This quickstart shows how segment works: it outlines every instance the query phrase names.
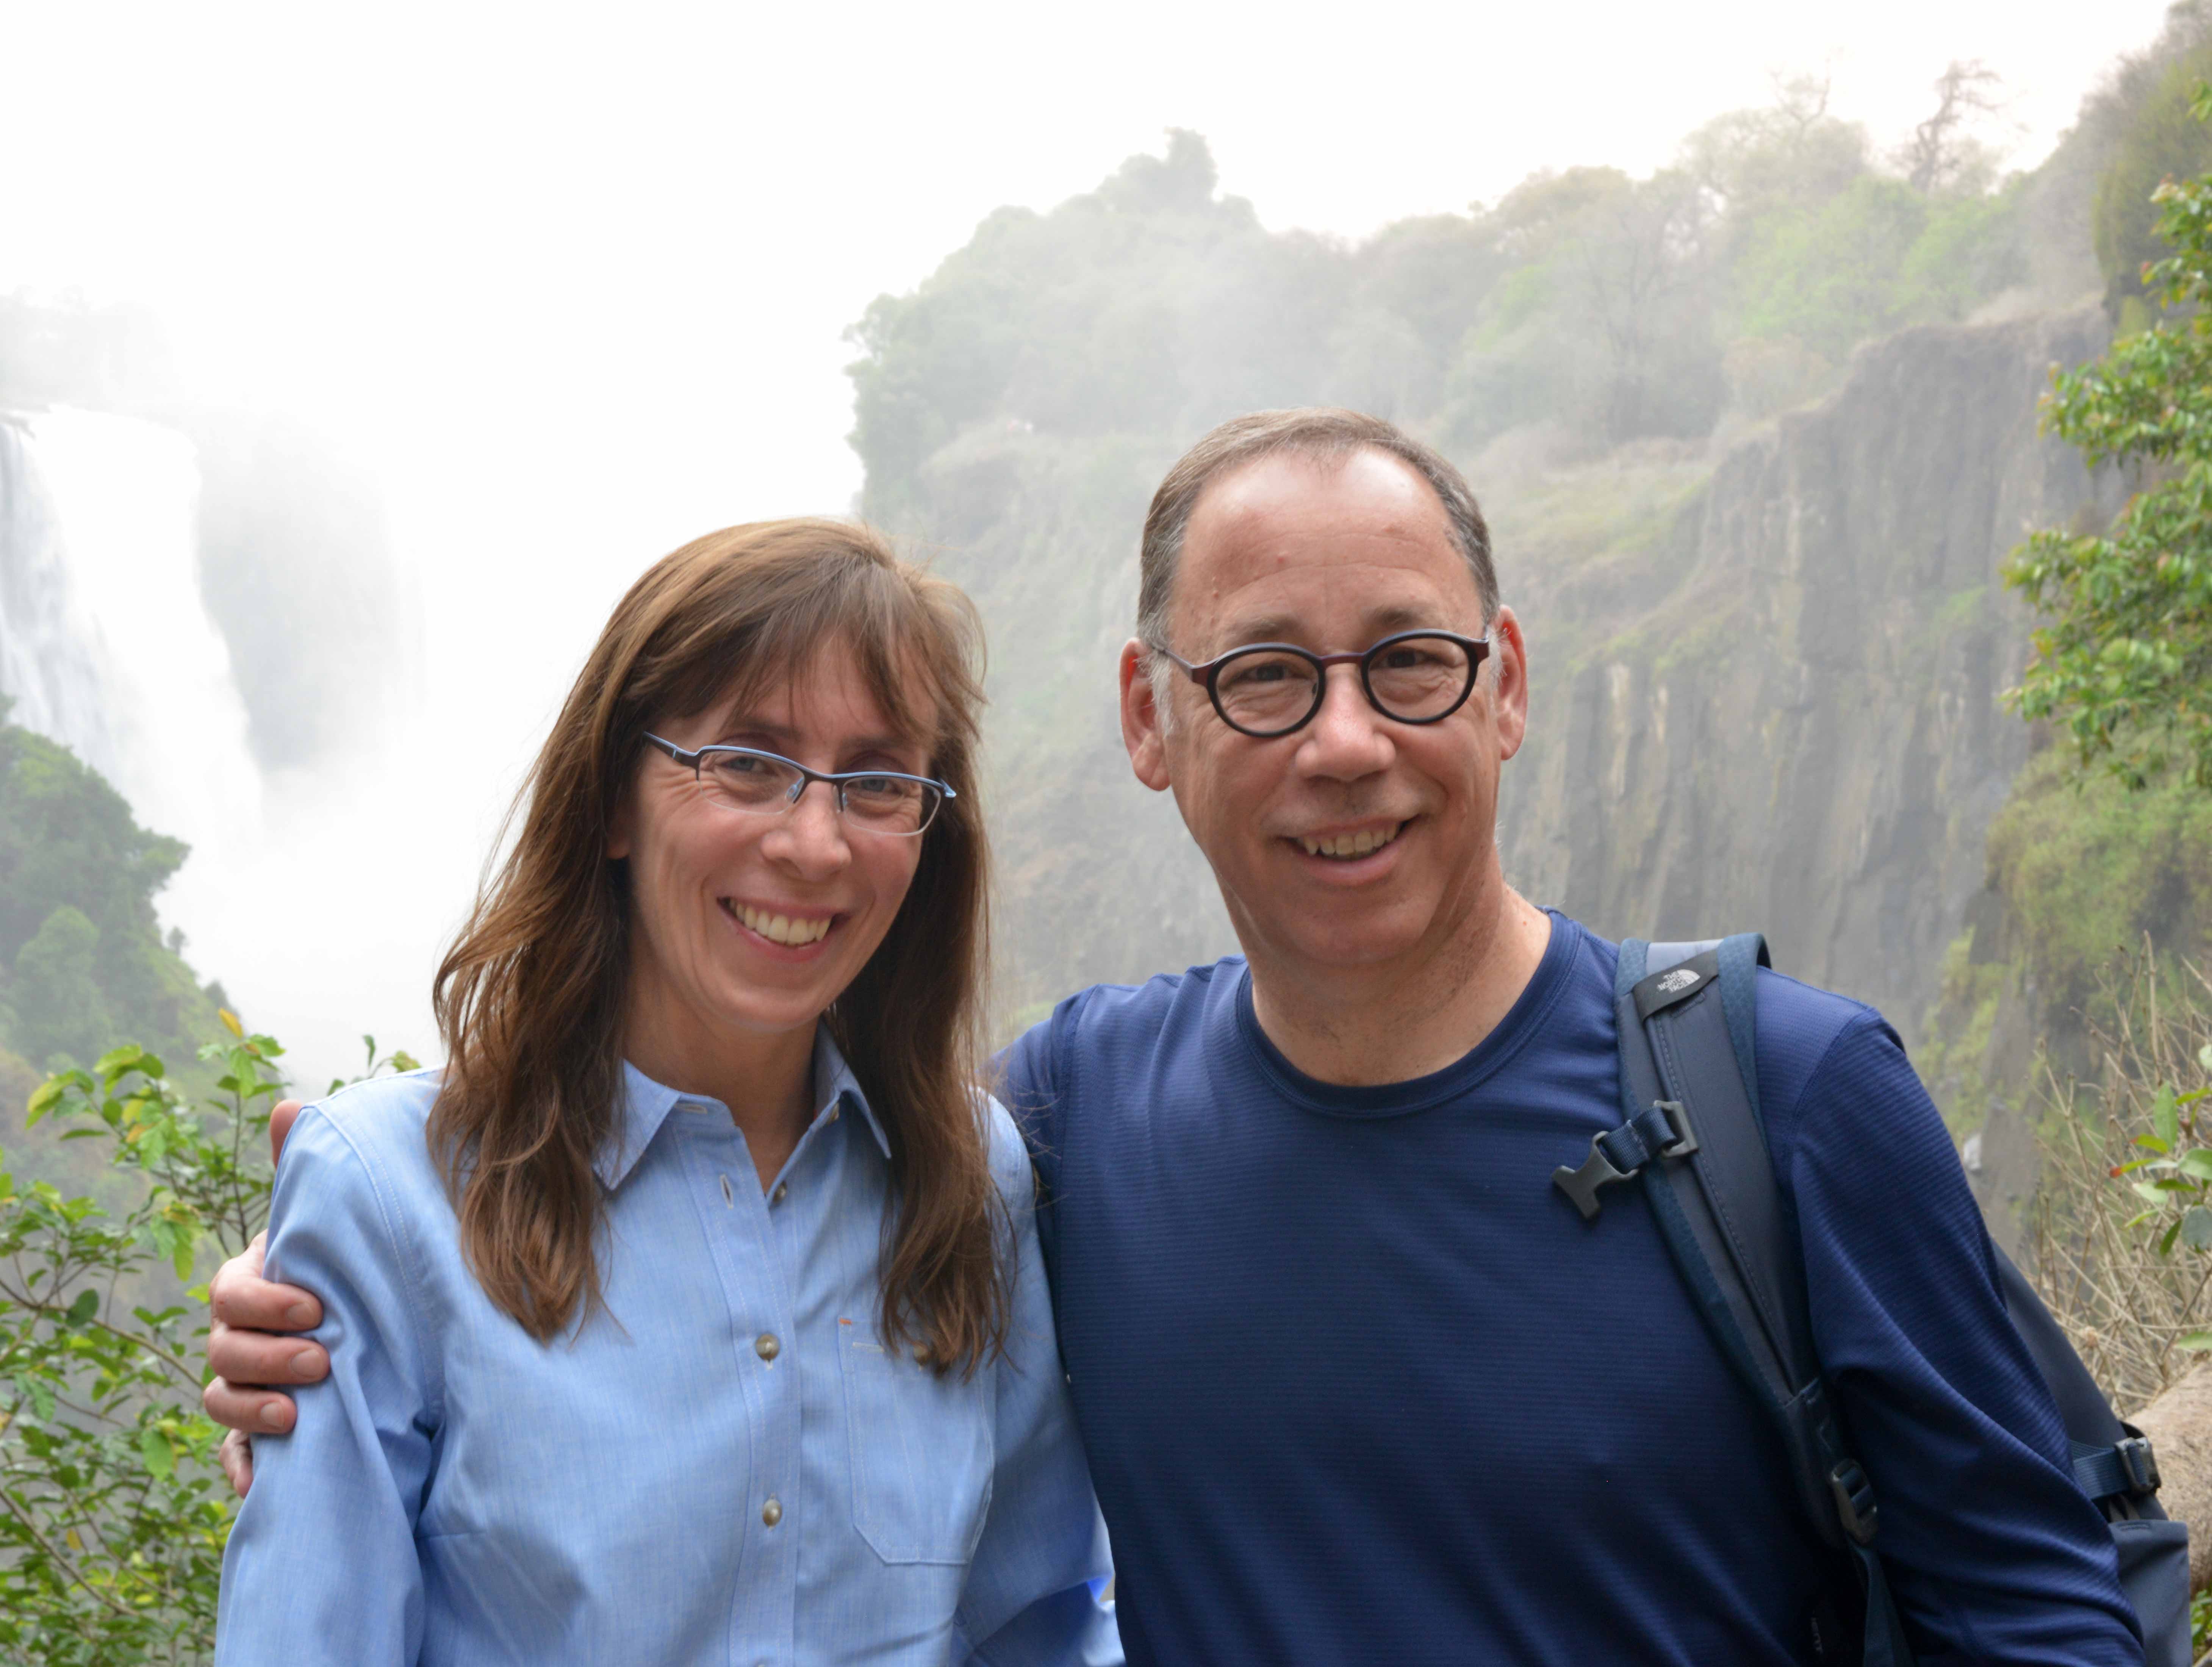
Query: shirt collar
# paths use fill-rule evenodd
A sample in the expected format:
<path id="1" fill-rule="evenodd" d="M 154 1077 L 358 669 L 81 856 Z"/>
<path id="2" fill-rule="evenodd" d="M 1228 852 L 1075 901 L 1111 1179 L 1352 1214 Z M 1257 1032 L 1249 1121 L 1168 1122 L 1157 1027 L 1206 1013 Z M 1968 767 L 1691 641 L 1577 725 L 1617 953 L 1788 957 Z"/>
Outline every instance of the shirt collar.
<path id="1" fill-rule="evenodd" d="M 600 1149 L 592 1165 L 603 1188 L 611 1191 L 621 1186 L 671 1113 L 682 1104 L 728 1112 L 726 1104 L 703 1095 L 688 1094 L 659 1083 L 624 1060 L 621 1089 L 623 1104 L 614 1139 Z M 831 1115 L 834 1107 L 857 1110 L 886 1160 L 892 1155 L 887 1136 L 826 1026 L 817 1025 L 812 1066 L 813 1097 L 818 1110 L 810 1129 Z"/>

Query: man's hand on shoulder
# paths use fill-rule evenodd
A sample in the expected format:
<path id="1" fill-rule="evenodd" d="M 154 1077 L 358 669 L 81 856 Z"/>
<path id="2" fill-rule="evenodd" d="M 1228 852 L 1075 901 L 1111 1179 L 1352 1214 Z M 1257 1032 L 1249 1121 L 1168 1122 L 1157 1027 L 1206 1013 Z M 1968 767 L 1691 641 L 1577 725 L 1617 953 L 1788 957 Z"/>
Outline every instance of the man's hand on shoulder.
<path id="1" fill-rule="evenodd" d="M 295 1404 L 275 1386 L 313 1384 L 329 1372 L 329 1357 L 320 1345 L 290 1334 L 313 1329 L 323 1321 L 322 1305 L 311 1293 L 263 1279 L 266 1233 L 257 1235 L 244 1252 L 223 1264 L 210 1286 L 211 1324 L 207 1354 L 213 1376 L 202 1394 L 207 1415 L 230 1429 L 222 1449 L 222 1464 L 237 1494 L 243 1499 L 252 1485 L 250 1434 L 289 1433 L 296 1417 Z M 273 1155 L 281 1158 L 282 1147 L 302 1103 L 293 1100 L 280 1103 L 272 1112 L 270 1132 Z"/>

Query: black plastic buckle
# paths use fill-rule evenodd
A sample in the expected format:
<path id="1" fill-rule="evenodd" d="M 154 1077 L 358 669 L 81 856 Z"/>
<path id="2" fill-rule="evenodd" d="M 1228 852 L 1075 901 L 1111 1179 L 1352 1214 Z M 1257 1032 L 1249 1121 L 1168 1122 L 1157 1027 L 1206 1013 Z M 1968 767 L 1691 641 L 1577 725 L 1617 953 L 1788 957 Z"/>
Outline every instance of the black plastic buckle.
<path id="1" fill-rule="evenodd" d="M 2162 1483 L 2152 1445 L 2147 1437 L 2131 1433 L 2115 1445 L 2113 1451 L 2128 1483 L 2128 1492 L 2134 1496 L 2140 1497 L 2155 1493 Z"/>
<path id="2" fill-rule="evenodd" d="M 1652 1156 L 1680 1157 L 1698 1150 L 1685 1108 L 1676 1101 L 1656 1101 L 1650 1109 L 1620 1129 L 1593 1135 L 1589 1153 L 1579 1169 L 1561 1165 L 1554 1170 L 1553 1181 L 1576 1205 L 1585 1221 L 1596 1219 L 1602 1206 L 1597 1195 L 1600 1188 L 1632 1177 Z M 1616 1156 L 1630 1159 L 1625 1169 L 1615 1161 Z M 1656 1148 L 1650 1144 L 1653 1135 L 1660 1141 Z"/>
<path id="3" fill-rule="evenodd" d="M 1878 1524 L 1878 1509 L 1871 1483 L 1859 1463 L 1848 1457 L 1837 1463 L 1830 1473 L 1829 1482 L 1842 1528 L 1851 1541 L 1863 1547 L 1873 1544 Z"/>

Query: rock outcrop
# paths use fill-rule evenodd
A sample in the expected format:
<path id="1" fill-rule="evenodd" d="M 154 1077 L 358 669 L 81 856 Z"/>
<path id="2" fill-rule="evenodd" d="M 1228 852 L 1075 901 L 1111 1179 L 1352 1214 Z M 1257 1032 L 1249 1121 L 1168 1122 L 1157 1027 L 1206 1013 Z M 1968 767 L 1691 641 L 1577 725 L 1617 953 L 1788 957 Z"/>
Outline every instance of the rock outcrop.
<path id="1" fill-rule="evenodd" d="M 1534 641 L 1535 709 L 1529 745 L 1510 772 L 1500 833 L 1509 871 L 1523 888 L 1611 934 L 1698 935 L 1760 928 L 1790 972 L 1876 1003 L 1910 1036 L 1937 990 L 1943 954 L 1984 881 L 1985 832 L 2028 751 L 2026 727 L 1998 703 L 2021 665 L 2027 620 L 2000 580 L 2001 561 L 2028 529 L 2112 512 L 2115 482 L 2093 479 L 2074 451 L 2038 433 L 2037 405 L 2052 364 L 2078 362 L 2102 348 L 2100 316 L 2087 310 L 1998 325 L 1915 329 L 1867 348 L 1837 393 L 1729 450 L 1672 536 L 1598 572 L 1516 571 L 1510 541 L 1500 538 L 1509 597 L 1520 599 Z M 1566 664 L 1543 658 L 1547 636 L 1567 641 Z"/>

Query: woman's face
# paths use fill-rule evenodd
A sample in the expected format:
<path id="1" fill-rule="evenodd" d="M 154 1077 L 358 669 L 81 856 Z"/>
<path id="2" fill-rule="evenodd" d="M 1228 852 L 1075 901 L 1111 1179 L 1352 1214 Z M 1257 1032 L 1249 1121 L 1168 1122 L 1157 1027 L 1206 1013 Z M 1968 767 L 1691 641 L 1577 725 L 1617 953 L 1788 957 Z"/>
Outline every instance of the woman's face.
<path id="1" fill-rule="evenodd" d="M 690 769 L 648 747 L 616 823 L 608 855 L 628 861 L 634 934 L 629 1010 L 653 1013 L 655 1031 L 711 1048 L 741 1033 L 763 1037 L 811 1027 L 859 972 L 886 934 L 914 878 L 924 839 L 853 829 L 840 818 L 830 787 L 811 782 L 794 806 L 780 815 L 747 814 L 711 799 Z M 906 736 L 906 727 L 933 733 L 933 711 L 902 727 L 878 705 L 849 648 L 833 644 L 800 676 L 742 703 L 657 724 L 653 732 L 688 751 L 718 743 L 761 748 L 824 772 L 876 769 L 927 776 L 932 763 L 926 745 Z"/>

